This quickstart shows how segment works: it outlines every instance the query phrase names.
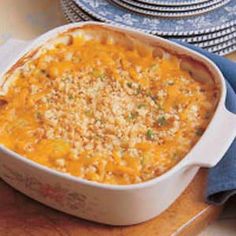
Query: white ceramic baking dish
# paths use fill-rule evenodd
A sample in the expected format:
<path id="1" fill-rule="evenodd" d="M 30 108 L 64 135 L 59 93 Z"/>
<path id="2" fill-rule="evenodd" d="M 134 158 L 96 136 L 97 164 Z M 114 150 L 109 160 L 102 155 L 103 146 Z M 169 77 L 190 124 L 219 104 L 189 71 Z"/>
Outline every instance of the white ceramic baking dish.
<path id="1" fill-rule="evenodd" d="M 10 63 L 1 72 L 1 79 L 17 61 L 60 33 L 73 29 L 89 26 L 94 26 L 103 30 L 120 32 L 127 37 L 133 37 L 163 48 L 168 51 L 176 53 L 181 56 L 204 66 L 218 85 L 220 91 L 219 100 L 215 113 L 207 129 L 198 142 L 186 156 L 186 157 L 170 170 L 161 176 L 143 183 L 123 186 L 103 184 L 92 182 L 65 174 L 59 172 L 40 165 L 19 155 L 16 153 L 1 146 L 0 149 L 0 177 L 16 189 L 36 200 L 44 204 L 64 212 L 86 219 L 102 223 L 114 225 L 130 225 L 146 221 L 158 215 L 170 206 L 188 185 L 197 172 L 200 167 L 212 167 L 220 160 L 236 135 L 236 116 L 225 109 L 226 88 L 223 76 L 219 70 L 211 61 L 199 54 L 191 50 L 166 40 L 129 29 L 105 24 L 88 22 L 86 23 L 79 23 L 62 26 L 48 32 L 32 42 L 12 59 Z"/>

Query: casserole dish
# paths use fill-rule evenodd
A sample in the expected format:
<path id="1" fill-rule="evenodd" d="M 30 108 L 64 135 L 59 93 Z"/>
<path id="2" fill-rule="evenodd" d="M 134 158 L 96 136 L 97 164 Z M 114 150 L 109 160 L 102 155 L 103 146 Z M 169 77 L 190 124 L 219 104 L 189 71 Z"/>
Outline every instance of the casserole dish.
<path id="1" fill-rule="evenodd" d="M 65 32 L 72 32 L 77 29 L 90 29 L 98 34 L 103 31 L 110 35 L 115 32 L 119 34 L 124 43 L 129 42 L 130 38 L 134 38 L 161 49 L 156 51 L 157 55 L 163 49 L 169 52 L 176 54 L 186 60 L 185 67 L 196 77 L 201 80 L 213 80 L 219 90 L 219 98 L 217 107 L 214 115 L 207 129 L 197 143 L 185 157 L 185 158 L 163 175 L 143 183 L 123 186 L 96 183 L 67 175 L 40 165 L 20 156 L 20 155 L 1 146 L 0 172 L 3 179 L 12 186 L 29 196 L 45 204 L 57 209 L 82 218 L 108 224 L 117 225 L 127 225 L 139 223 L 149 219 L 159 214 L 167 208 L 181 193 L 186 187 L 196 173 L 200 166 L 209 167 L 213 166 L 218 162 L 225 152 L 234 138 L 236 133 L 236 119 L 234 115 L 227 111 L 224 105 L 226 90 L 223 77 L 219 70 L 214 64 L 204 57 L 190 50 L 165 40 L 132 30 L 104 24 L 92 23 L 84 23 L 72 24 L 60 27 L 45 34 L 33 42 L 16 57 L 2 73 L 3 83 L 9 74 L 20 66 L 37 52 L 38 48 L 49 40 Z M 227 127 L 222 127 L 222 124 L 227 124 Z"/>

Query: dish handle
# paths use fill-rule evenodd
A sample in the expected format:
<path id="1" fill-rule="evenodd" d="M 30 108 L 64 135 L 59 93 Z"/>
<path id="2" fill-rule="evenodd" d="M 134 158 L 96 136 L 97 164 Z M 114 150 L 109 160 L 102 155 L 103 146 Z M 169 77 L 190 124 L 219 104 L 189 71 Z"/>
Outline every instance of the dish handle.
<path id="1" fill-rule="evenodd" d="M 236 114 L 229 111 L 224 107 L 221 111 L 216 119 L 213 119 L 211 123 L 196 146 L 192 150 L 189 154 L 190 154 L 189 158 L 185 159 L 184 167 L 196 166 L 199 167 L 205 167 L 209 168 L 215 166 L 222 158 L 236 137 Z"/>

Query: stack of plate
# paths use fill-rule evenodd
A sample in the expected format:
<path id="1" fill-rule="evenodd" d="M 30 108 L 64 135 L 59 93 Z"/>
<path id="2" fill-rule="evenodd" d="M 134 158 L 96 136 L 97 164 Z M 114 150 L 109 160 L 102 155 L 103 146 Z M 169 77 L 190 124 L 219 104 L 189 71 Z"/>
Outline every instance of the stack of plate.
<path id="1" fill-rule="evenodd" d="M 68 21 L 72 22 L 94 20 L 132 27 L 150 33 L 168 38 L 189 42 L 206 49 L 211 52 L 217 53 L 223 55 L 236 50 L 236 0 L 61 0 L 61 5 L 64 13 Z"/>

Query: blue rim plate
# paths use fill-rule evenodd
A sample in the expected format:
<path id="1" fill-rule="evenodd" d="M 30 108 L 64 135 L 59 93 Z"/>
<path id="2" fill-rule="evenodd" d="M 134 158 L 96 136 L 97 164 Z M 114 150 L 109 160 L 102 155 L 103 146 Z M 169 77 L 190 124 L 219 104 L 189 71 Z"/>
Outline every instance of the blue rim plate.
<path id="1" fill-rule="evenodd" d="M 160 11 L 148 10 L 130 5 L 122 1 L 118 0 L 109 0 L 117 5 L 124 8 L 132 12 L 133 12 L 154 17 L 165 17 L 172 18 L 183 17 L 187 17 L 199 15 L 216 9 L 223 6 L 231 1 L 232 0 L 222 0 L 217 3 L 212 5 L 208 7 L 198 9 L 190 11 L 169 12 Z"/>
<path id="2" fill-rule="evenodd" d="M 233 33 L 236 32 L 236 24 L 234 25 L 229 27 L 222 30 L 217 31 L 205 34 L 199 35 L 192 35 L 176 37 L 176 39 L 184 40 L 185 41 L 191 43 L 195 43 L 207 41 L 215 39 L 218 39 L 219 37 L 223 37 L 229 36 Z M 74 0 L 61 0 L 64 4 L 67 9 L 73 16 L 73 18 L 76 18 L 76 14 L 77 15 L 85 20 L 97 20 L 94 18 L 92 18 L 79 8 L 78 7 L 73 1 Z"/>
<path id="3" fill-rule="evenodd" d="M 74 22 L 70 17 L 68 13 L 67 12 L 63 10 L 63 14 L 65 18 L 67 21 L 67 22 L 72 23 Z M 77 20 L 77 22 L 81 21 L 85 21 L 81 18 L 80 20 Z"/>
<path id="4" fill-rule="evenodd" d="M 160 6 L 147 4 L 139 2 L 135 0 L 118 0 L 120 1 L 135 7 L 144 9 L 148 10 L 163 11 L 173 12 L 180 11 L 190 11 L 199 9 L 212 6 L 213 5 L 221 2 L 224 0 L 212 0 L 204 2 L 197 4 L 182 6 L 183 5 L 171 6 Z"/>
<path id="5" fill-rule="evenodd" d="M 73 0 L 82 10 L 86 12 L 93 17 L 99 20 L 104 22 L 111 23 L 128 27 L 132 27 L 136 29 L 155 34 L 165 36 L 182 36 L 202 34 L 213 32 L 232 26 L 236 24 L 236 1 L 234 0 L 222 7 L 210 12 L 207 14 L 189 18 L 183 19 L 174 19 L 162 18 L 143 16 L 139 14 L 131 13 L 126 10 L 116 6 L 105 0 Z"/>
<path id="6" fill-rule="evenodd" d="M 210 52 L 215 53 L 216 53 L 220 51 L 222 51 L 228 48 L 231 48 L 236 47 L 236 38 L 234 38 L 234 39 L 226 41 L 223 43 L 210 47 L 209 47 L 204 48 Z"/>
<path id="7" fill-rule="evenodd" d="M 222 30 L 213 32 L 206 34 L 194 36 L 181 37 L 181 36 L 178 38 L 183 39 L 187 42 L 192 43 L 194 43 L 203 42 L 212 40 L 220 38 L 233 34 L 235 31 L 236 33 L 236 25 Z"/>
<path id="8" fill-rule="evenodd" d="M 136 1 L 140 2 L 153 5 L 157 5 L 172 6 L 186 5 L 190 5 L 197 4 L 209 1 L 212 1 L 210 0 L 138 0 Z"/>
<path id="9" fill-rule="evenodd" d="M 226 44 L 225 48 L 223 44 L 223 48 L 218 46 L 217 48 L 214 47 L 210 47 L 206 49 L 210 52 L 212 52 L 222 56 L 230 53 L 236 50 L 236 44 L 234 43 L 231 45 L 227 46 Z M 84 21 L 83 19 L 77 16 L 76 20 L 74 19 L 72 15 L 71 15 L 66 12 L 64 12 L 64 15 L 67 20 L 67 21 L 72 23 L 73 22 Z M 197 46 L 199 46 L 199 44 L 194 44 Z"/>
<path id="10" fill-rule="evenodd" d="M 223 56 L 233 52 L 236 50 L 236 44 L 234 45 L 233 45 L 229 47 L 222 49 L 218 51 L 214 52 L 215 53 L 221 56 Z"/>
<path id="11" fill-rule="evenodd" d="M 225 43 L 229 41 L 236 43 L 236 32 L 233 32 L 233 33 L 217 38 L 209 41 L 199 42 L 198 45 L 199 47 L 206 48 L 215 46 L 224 44 Z"/>
<path id="12" fill-rule="evenodd" d="M 211 34 L 197 36 L 187 37 L 186 38 L 182 37 L 178 38 L 177 36 L 175 39 L 186 41 L 193 43 L 197 46 L 203 47 L 204 48 L 211 52 L 217 53 L 217 54 L 221 55 L 225 55 L 235 50 L 236 48 L 236 26 L 235 26 L 224 30 L 215 32 Z M 62 6 L 64 15 L 68 22 L 73 22 L 84 21 L 83 17 L 79 16 L 74 10 L 73 12 L 73 8 L 69 8 L 72 6 L 75 7 L 75 5 L 70 5 L 70 7 L 68 7 L 69 2 L 73 1 L 71 0 L 61 0 L 61 3 L 66 2 L 67 4 L 68 5 L 62 4 Z"/>
<path id="13" fill-rule="evenodd" d="M 89 21 L 90 21 L 95 19 L 89 15 L 85 12 L 79 8 L 77 6 L 72 0 L 60 0 L 60 1 L 63 11 L 66 11 L 67 13 L 67 17 L 69 13 L 70 14 L 75 14 L 80 18 L 84 20 Z"/>
<path id="14" fill-rule="evenodd" d="M 201 35 L 183 36 L 175 36 L 177 37 L 168 36 L 165 38 L 173 38 L 177 39 L 182 40 L 189 43 L 198 43 L 208 41 L 216 40 L 216 39 L 228 36 L 236 32 L 236 25 L 232 27 L 231 27 L 218 31 L 213 32 L 206 34 Z"/>
<path id="15" fill-rule="evenodd" d="M 216 38 L 206 40 L 206 38 L 201 38 L 204 40 L 199 42 L 194 42 L 195 45 L 206 49 L 211 52 L 220 53 L 221 53 L 222 56 L 224 51 L 224 54 L 229 53 L 229 49 L 233 50 L 231 49 L 234 47 L 235 41 L 236 31 L 233 32 L 225 30 L 225 31 L 213 33 L 218 37 Z M 82 18 L 76 14 L 73 10 L 74 9 L 66 9 L 66 15 L 70 22 L 76 22 L 81 21 Z M 190 38 L 186 38 L 180 37 L 181 38 L 176 37 L 175 39 L 192 43 L 194 43 L 188 40 Z M 227 32 L 226 33 L 224 36 L 223 32 Z"/>
<path id="16" fill-rule="evenodd" d="M 223 56 L 232 52 L 236 50 L 236 44 L 234 44 L 228 47 L 224 48 L 223 48 L 217 51 L 210 50 L 212 49 L 210 48 L 207 50 L 210 52 L 212 52 L 217 54 Z M 64 15 L 66 19 L 69 23 L 71 23 L 75 22 L 74 20 L 70 18 L 72 16 L 66 15 L 68 14 L 64 12 Z M 81 18 L 76 21 L 76 22 L 80 21 L 84 21 L 85 20 Z M 200 46 L 198 45 L 196 44 L 196 46 Z"/>
<path id="17" fill-rule="evenodd" d="M 64 16 L 65 14 L 68 20 L 69 17 L 70 22 L 77 22 L 82 20 L 85 21 L 96 21 L 96 19 L 92 18 L 88 15 L 83 13 L 83 11 L 82 10 L 78 8 L 74 8 L 70 1 L 71 0 L 60 0 L 61 4 L 62 12 L 63 10 Z M 81 13 L 82 11 L 82 15 Z"/>
<path id="18" fill-rule="evenodd" d="M 222 30 L 206 34 L 200 35 L 195 36 L 197 35 L 189 36 L 191 35 L 180 37 L 176 37 L 176 39 L 183 40 L 186 42 L 193 43 L 205 42 L 210 41 L 214 41 L 221 39 L 220 41 L 222 42 L 222 38 L 224 39 L 227 37 L 233 37 L 231 36 L 235 31 L 236 33 L 236 25 L 229 27 Z M 93 18 L 92 18 L 81 10 L 78 7 L 73 1 L 74 0 L 60 0 L 65 4 L 63 4 L 66 8 L 67 11 L 71 13 L 69 14 L 73 14 L 73 18 L 77 17 L 74 15 L 76 14 L 77 15 L 84 20 L 97 20 Z"/>
<path id="19" fill-rule="evenodd" d="M 214 39 L 222 38 L 229 37 L 232 33 L 236 32 L 236 24 L 234 25 L 229 27 L 222 30 L 217 31 L 205 34 L 199 35 L 192 35 L 176 37 L 176 39 L 184 40 L 185 41 L 191 43 L 197 43 L 207 41 L 211 41 Z M 81 17 L 85 20 L 97 20 L 94 18 L 92 18 L 79 8 L 78 7 L 74 2 L 73 0 L 61 0 L 64 4 L 66 6 L 67 10 L 73 11 L 75 13 L 80 17 Z M 74 18 L 76 17 L 74 13 Z"/>

